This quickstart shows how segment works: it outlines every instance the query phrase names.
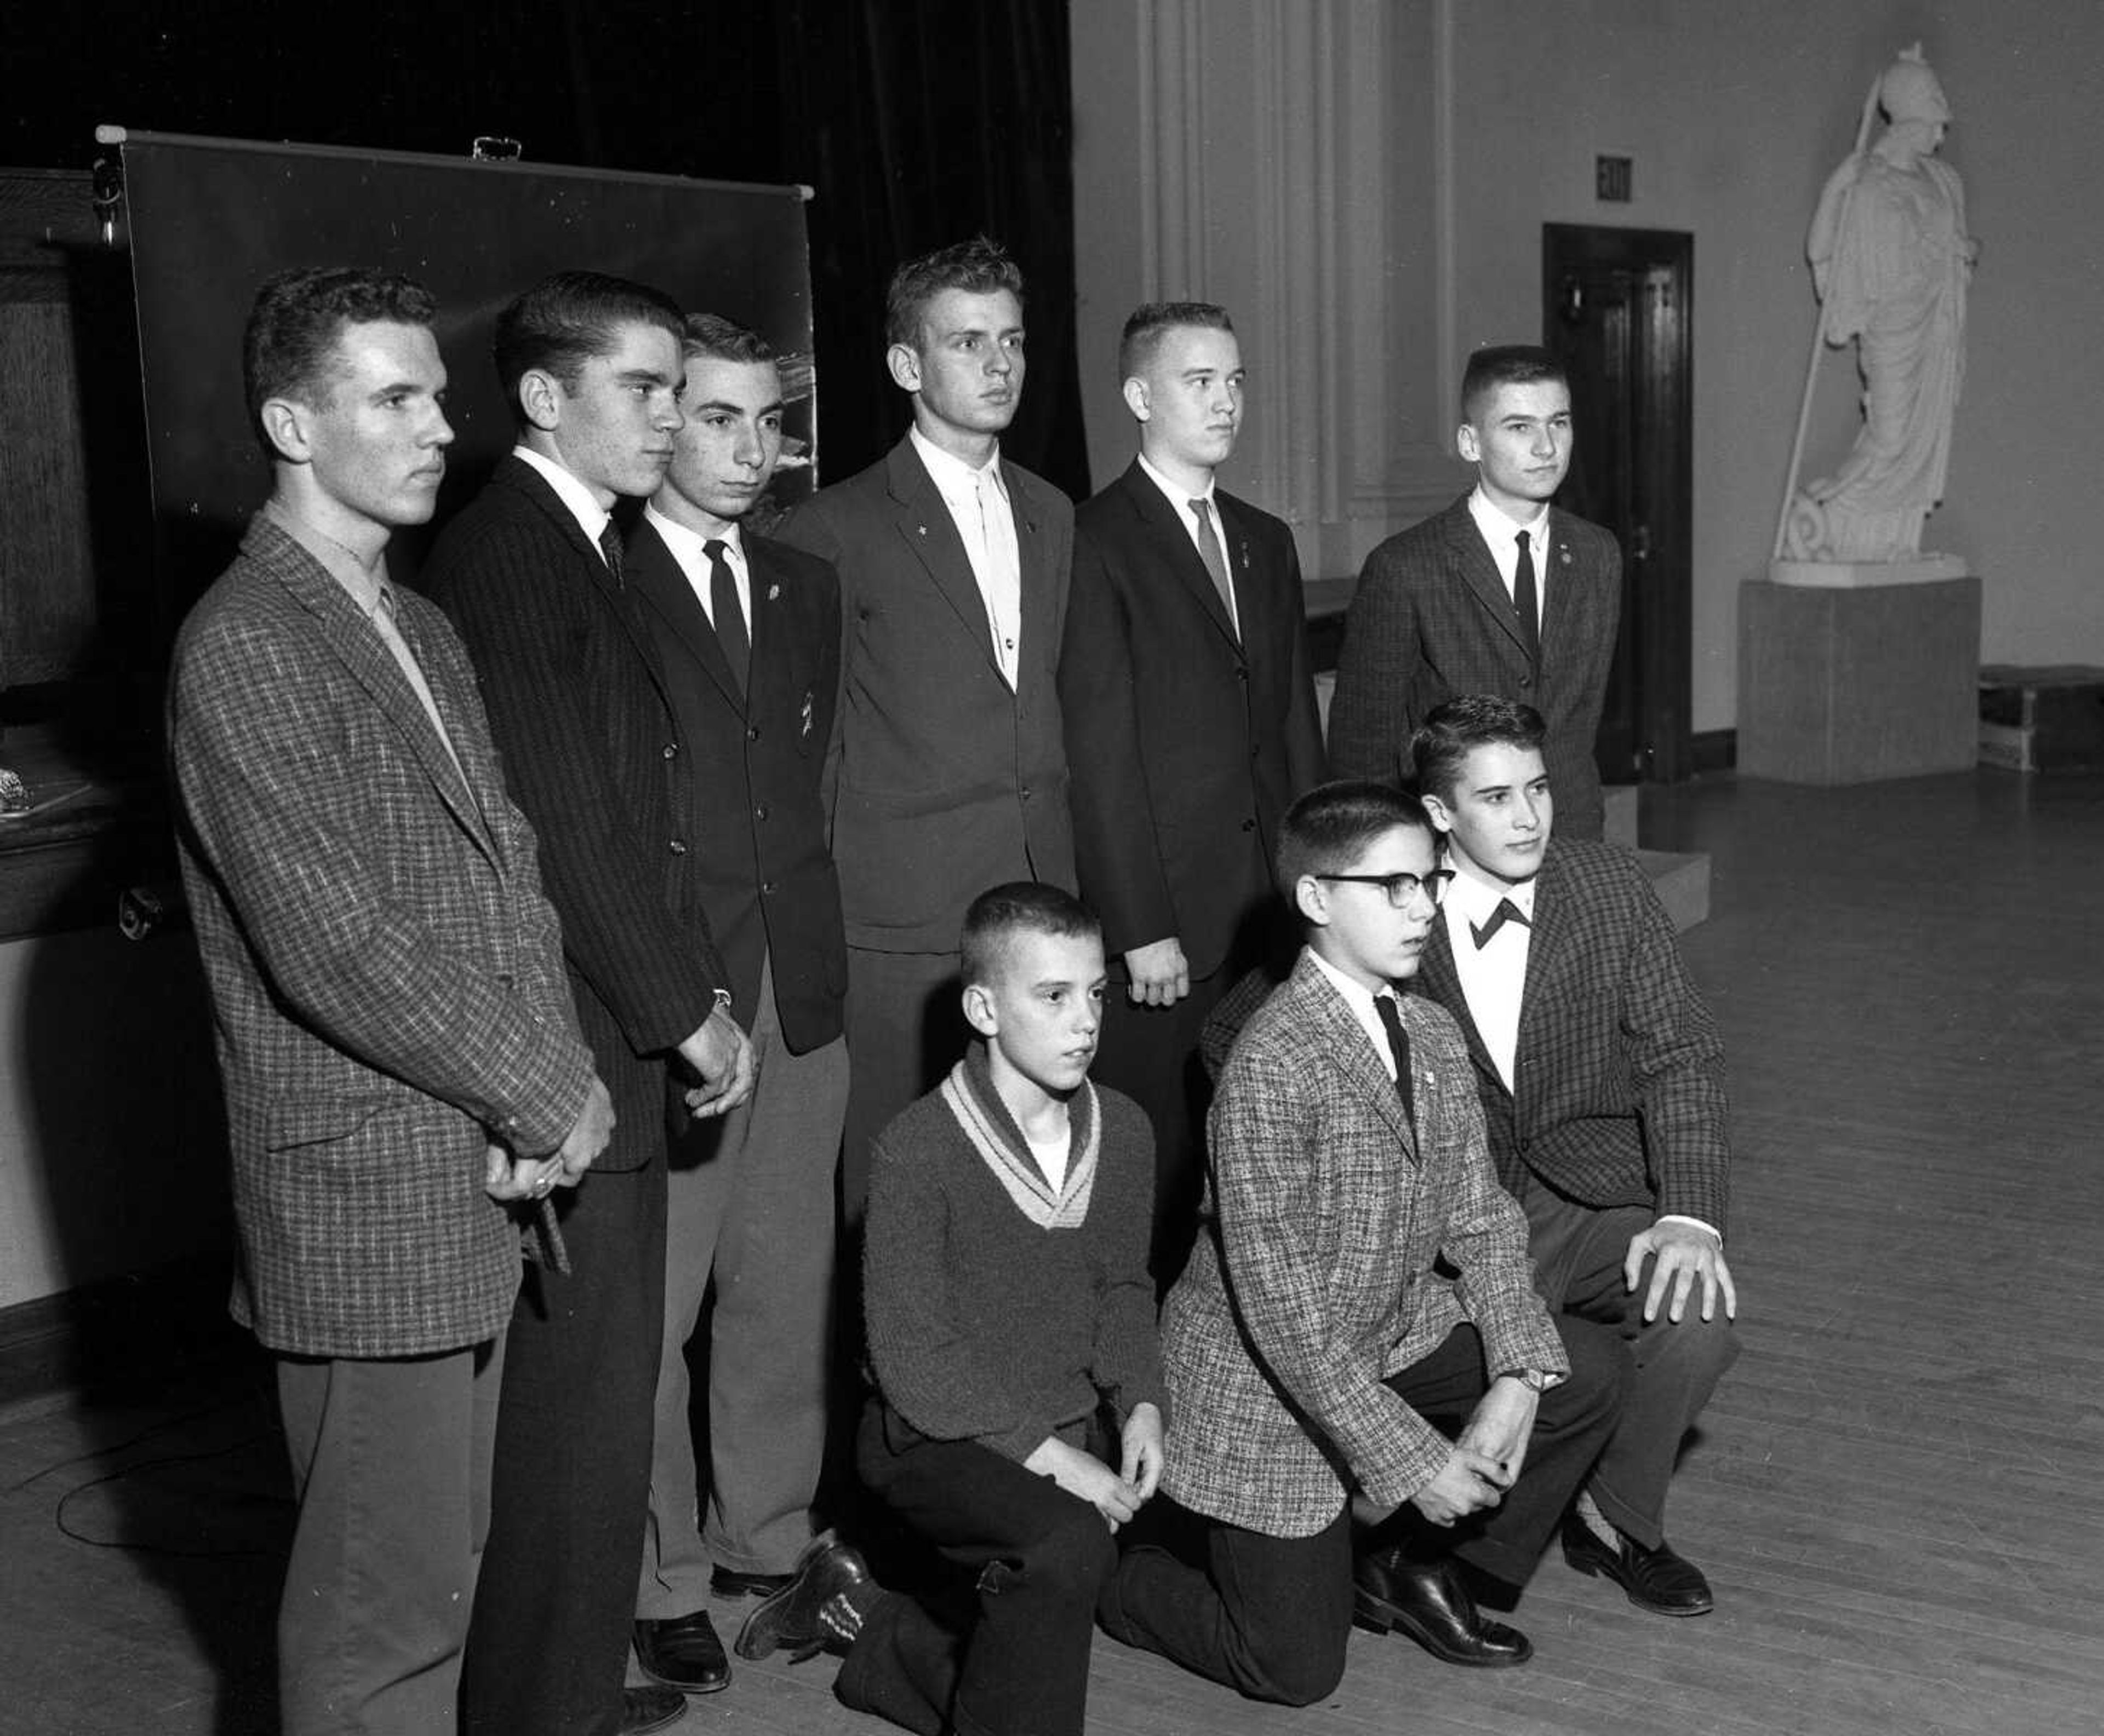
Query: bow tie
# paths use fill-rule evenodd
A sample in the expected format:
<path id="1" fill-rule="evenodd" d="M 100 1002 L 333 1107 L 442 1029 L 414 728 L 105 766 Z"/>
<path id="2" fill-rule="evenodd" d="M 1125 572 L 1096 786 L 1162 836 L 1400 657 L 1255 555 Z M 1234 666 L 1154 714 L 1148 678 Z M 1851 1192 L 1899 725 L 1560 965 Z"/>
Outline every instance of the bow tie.
<path id="1" fill-rule="evenodd" d="M 1480 926 L 1472 923 L 1469 926 L 1477 949 L 1482 950 L 1504 924 L 1510 923 L 1522 928 L 1531 928 L 1527 917 L 1509 899 L 1502 899 L 1487 921 Z"/>

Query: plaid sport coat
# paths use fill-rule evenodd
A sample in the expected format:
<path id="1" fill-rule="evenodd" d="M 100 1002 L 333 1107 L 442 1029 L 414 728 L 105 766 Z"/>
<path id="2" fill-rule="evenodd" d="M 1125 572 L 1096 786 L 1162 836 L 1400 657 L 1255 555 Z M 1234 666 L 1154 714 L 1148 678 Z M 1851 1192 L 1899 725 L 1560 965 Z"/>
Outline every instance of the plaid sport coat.
<path id="1" fill-rule="evenodd" d="M 1546 758 L 1561 834 L 1571 838 L 1599 838 L 1605 812 L 1594 750 L 1616 643 L 1622 584 L 1620 548 L 1607 529 L 1554 508 L 1540 563 L 1544 602 L 1539 675 L 1529 665 L 1513 605 L 1464 496 L 1442 512 L 1381 543 L 1368 555 L 1349 608 L 1328 728 L 1332 775 L 1396 781 L 1411 735 L 1430 710 L 1456 695 L 1489 692 L 1533 706 L 1547 723 Z"/>
<path id="2" fill-rule="evenodd" d="M 1451 1012 L 1467 1036 L 1500 1178 L 1517 1193 L 1530 1170 L 1578 1203 L 1599 1208 L 1632 1204 L 1701 1219 L 1723 1232 L 1728 1209 L 1729 1151 L 1722 1042 L 1712 1016 L 1684 967 L 1673 925 L 1637 861 L 1620 847 L 1558 836 L 1549 844 L 1537 882 L 1516 1053 L 1517 1096 L 1505 1087 L 1468 1012 L 1443 919 L 1435 923 L 1415 987 Z"/>
<path id="3" fill-rule="evenodd" d="M 168 728 L 182 871 L 211 993 L 229 1122 L 240 1257 L 233 1309 L 271 1349 L 321 1356 L 400 1356 L 453 1350 L 491 1338 L 508 1320 L 520 1272 L 517 1230 L 482 1185 L 488 1138 L 536 1154 L 559 1144 L 583 1103 L 592 1070 L 561 972 L 556 919 L 540 892 L 533 833 L 506 797 L 468 658 L 441 616 L 415 595 L 399 591 L 399 625 L 430 688 L 458 767 L 383 641 L 341 585 L 285 532 L 259 513 L 236 559 L 192 612 L 178 636 L 168 692 Z"/>
<path id="4" fill-rule="evenodd" d="M 1381 1381 L 1425 1356 L 1464 1321 L 1482 1333 L 1488 1375 L 1518 1367 L 1567 1373 L 1568 1359 L 1533 1285 L 1525 1218 L 1492 1174 L 1464 1044 L 1444 1009 L 1406 995 L 1402 1009 L 1411 1044 L 1415 1133 L 1370 1038 L 1317 964 L 1304 953 L 1290 978 L 1249 1018 L 1221 1075 L 1209 1124 L 1210 1162 L 1203 1235 L 1164 1306 L 1161 1338 L 1172 1404 L 1163 1487 L 1184 1507 L 1273 1536 L 1308 1536 L 1331 1521 L 1352 1488 L 1387 1503 L 1406 1499 L 1446 1463 L 1451 1444 Z M 1442 1254 L 1458 1275 L 1449 1280 L 1434 1269 Z"/>

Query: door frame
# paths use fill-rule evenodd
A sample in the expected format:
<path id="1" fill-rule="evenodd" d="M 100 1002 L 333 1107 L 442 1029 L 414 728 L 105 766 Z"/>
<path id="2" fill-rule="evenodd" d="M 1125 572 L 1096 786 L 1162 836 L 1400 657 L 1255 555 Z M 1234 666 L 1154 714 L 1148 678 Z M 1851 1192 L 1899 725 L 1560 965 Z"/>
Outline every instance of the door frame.
<path id="1" fill-rule="evenodd" d="M 1692 510 L 1693 235 L 1688 232 L 1569 224 L 1542 225 L 1542 341 L 1560 356 L 1570 347 L 1561 309 L 1566 280 L 1573 271 L 1589 268 L 1629 270 L 1645 279 L 1630 402 L 1646 438 L 1633 443 L 1631 492 L 1639 519 L 1623 543 L 1624 590 L 1620 635 L 1632 653 L 1628 665 L 1634 686 L 1635 764 L 1609 780 L 1674 782 L 1692 774 Z M 1677 581 L 1652 582 L 1660 572 L 1678 575 Z"/>

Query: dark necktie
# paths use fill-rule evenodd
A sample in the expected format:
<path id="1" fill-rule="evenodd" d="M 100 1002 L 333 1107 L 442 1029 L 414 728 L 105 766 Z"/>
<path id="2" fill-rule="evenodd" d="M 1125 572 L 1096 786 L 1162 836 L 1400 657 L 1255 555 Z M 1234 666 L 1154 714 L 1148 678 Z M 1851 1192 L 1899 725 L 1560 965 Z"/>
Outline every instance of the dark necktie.
<path id="1" fill-rule="evenodd" d="M 1471 922 L 1469 927 L 1477 950 L 1482 950 L 1502 926 L 1509 922 L 1522 928 L 1531 928 L 1527 918 L 1509 899 L 1502 899 L 1487 921 L 1479 926 Z"/>
<path id="2" fill-rule="evenodd" d="M 746 691 L 750 665 L 750 639 L 733 575 L 727 559 L 727 545 L 720 539 L 709 539 L 703 546 L 711 563 L 710 592 L 711 610 L 719 642 L 742 697 Z"/>
<path id="3" fill-rule="evenodd" d="M 608 570 L 618 589 L 625 590 L 623 573 L 623 549 L 621 536 L 610 519 L 600 533 L 599 544 Z"/>
<path id="4" fill-rule="evenodd" d="M 1396 1087 L 1406 1123 L 1415 1130 L 1412 1079 L 1409 1039 L 1400 1017 L 1397 996 L 1392 993 L 1384 993 L 1375 995 L 1375 1006 L 1384 1030 L 1396 1070 Z"/>
<path id="5" fill-rule="evenodd" d="M 1538 670 L 1540 659 L 1540 614 L 1536 576 L 1528 531 L 1517 532 L 1518 556 L 1515 570 L 1513 600 L 1522 639 L 1531 663 Z"/>
<path id="6" fill-rule="evenodd" d="M 1210 503 L 1204 497 L 1191 499 L 1188 503 L 1196 519 L 1199 551 L 1220 599 L 1231 630 L 1235 627 L 1236 617 L 1231 581 L 1222 545 L 1213 524 Z"/>

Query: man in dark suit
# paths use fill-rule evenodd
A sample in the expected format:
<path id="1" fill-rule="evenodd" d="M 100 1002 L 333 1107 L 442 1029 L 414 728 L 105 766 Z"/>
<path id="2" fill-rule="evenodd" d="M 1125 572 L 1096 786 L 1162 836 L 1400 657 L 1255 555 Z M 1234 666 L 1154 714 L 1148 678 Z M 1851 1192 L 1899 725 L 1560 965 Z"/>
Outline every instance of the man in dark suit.
<path id="1" fill-rule="evenodd" d="M 850 966 L 845 1020 L 853 1072 L 842 1156 L 841 1199 L 849 1227 L 861 1221 L 870 1142 L 887 1122 L 935 1084 L 965 1045 L 955 954 L 965 910 L 987 886 L 1027 879 L 1073 887 L 1073 845 L 1056 672 L 1067 604 L 1072 536 L 1072 505 L 1054 487 L 1000 456 L 999 438 L 1016 412 L 1025 376 L 1021 274 L 998 245 L 981 237 L 907 263 L 894 274 L 887 294 L 887 367 L 912 403 L 912 427 L 885 459 L 818 495 L 787 517 L 779 534 L 838 570 L 844 621 L 843 695 L 827 777 L 833 848 L 840 871 Z"/>
<path id="2" fill-rule="evenodd" d="M 519 1233 L 506 1213 L 577 1182 L 611 1132 L 610 1104 L 578 1031 L 528 826 L 506 798 L 467 656 L 438 611 L 390 584 L 384 554 L 392 528 L 429 519 L 450 443 L 431 297 L 408 279 L 368 269 L 327 268 L 285 272 L 263 286 L 244 337 L 246 398 L 274 474 L 272 498 L 251 523 L 239 555 L 187 619 L 176 647 L 167 715 L 182 870 L 213 1002 L 232 1151 L 239 1259 L 232 1311 L 273 1354 L 299 1510 L 276 1633 L 285 1736 L 353 1731 L 413 1736 L 451 1727 L 475 1569 L 488 1518 L 497 1389 L 519 1266 Z"/>
<path id="3" fill-rule="evenodd" d="M 1477 487 L 1443 512 L 1379 545 L 1367 559 L 1350 607 L 1329 722 L 1330 759 L 1338 775 L 1396 780 L 1405 775 L 1411 732 L 1435 706 L 1460 693 L 1495 693 L 1532 706 L 1546 720 L 1545 755 L 1564 837 L 1600 838 L 1605 812 L 1594 750 L 1617 637 L 1621 586 L 1620 551 L 1609 532 L 1549 505 L 1567 470 L 1571 451 L 1571 394 L 1560 363 L 1545 349 L 1508 345 L 1475 351 L 1464 372 L 1459 453 L 1478 467 Z"/>
<path id="4" fill-rule="evenodd" d="M 676 914 L 710 933 L 729 972 L 733 1017 L 750 1035 L 758 1069 L 754 1093 L 741 1108 L 675 1133 L 671 1154 L 664 1338 L 656 1389 L 655 1442 L 634 1643 L 645 1671 L 689 1693 L 727 1685 L 729 1664 L 706 1606 L 706 1595 L 778 1590 L 808 1543 L 824 1444 L 834 1232 L 833 1180 L 849 1082 L 840 1010 L 848 975 L 840 899 L 819 789 L 839 683 L 838 581 L 826 563 L 740 527 L 768 487 L 781 451 L 784 389 L 773 350 L 757 334 L 710 314 L 685 321 L 684 416 L 666 479 L 629 540 L 627 570 L 655 644 L 680 728 L 673 815 L 689 851 L 678 860 Z M 689 1417 L 688 1347 L 711 1292 L 705 1342 L 708 1382 L 706 1479 Z"/>
<path id="5" fill-rule="evenodd" d="M 446 528 L 426 568 L 426 582 L 473 653 L 511 789 L 536 826 L 583 1030 L 613 1092 L 620 1128 L 591 1189 L 576 1194 L 563 1220 L 574 1271 L 530 1274 L 514 1317 L 504 1385 L 494 1516 L 462 1674 L 464 1728 L 505 1736 L 601 1736 L 677 1717 L 685 1702 L 666 1687 L 622 1690 L 644 1516 L 663 1308 L 666 1078 L 675 1058 L 700 1079 L 692 1096 L 704 1112 L 724 1113 L 750 1092 L 751 1044 L 731 1017 L 732 979 L 703 922 L 675 906 L 676 868 L 693 847 L 674 817 L 675 766 L 683 749 L 676 712 L 608 512 L 617 496 L 649 496 L 661 482 L 680 425 L 681 314 L 663 295 L 617 278 L 573 272 L 545 279 L 500 313 L 493 347 L 519 442 L 477 498 Z"/>
<path id="6" fill-rule="evenodd" d="M 1242 420 L 1244 377 L 1238 343 L 1224 308 L 1184 301 L 1143 305 L 1126 323 L 1118 358 L 1123 396 L 1139 426 L 1139 455 L 1123 474 L 1077 511 L 1072 582 L 1059 670 L 1081 892 L 1101 917 L 1113 966 L 1098 1076 L 1145 1106 L 1157 1134 L 1153 1269 L 1165 1289 L 1180 1268 L 1195 1231 L 1204 1078 L 1196 1057 L 1200 1030 L 1225 987 L 1260 958 L 1280 915 L 1269 870 L 1280 817 L 1295 795 L 1322 781 L 1322 747 L 1307 651 L 1300 571 L 1291 532 L 1282 521 L 1215 487 L 1215 470 L 1231 453 Z"/>
<path id="7" fill-rule="evenodd" d="M 1540 716 L 1529 707 L 1490 696 L 1467 696 L 1434 709 L 1413 741 L 1414 774 L 1456 877 L 1426 953 L 1419 988 L 1451 1011 L 1469 1039 L 1500 1178 L 1526 1210 L 1537 1282 L 1552 1307 L 1615 1328 L 1631 1347 L 1635 1375 L 1624 1414 L 1563 1536 L 1571 1565 L 1614 1579 L 1640 1607 L 1671 1616 L 1698 1615 L 1714 1605 L 1704 1575 L 1665 1542 L 1663 1513 L 1679 1445 L 1737 1352 L 1735 1288 L 1723 1251 L 1730 1167 L 1721 1043 L 1713 1019 L 1683 965 L 1673 926 L 1636 861 L 1618 847 L 1551 836 L 1554 808 Z"/>

